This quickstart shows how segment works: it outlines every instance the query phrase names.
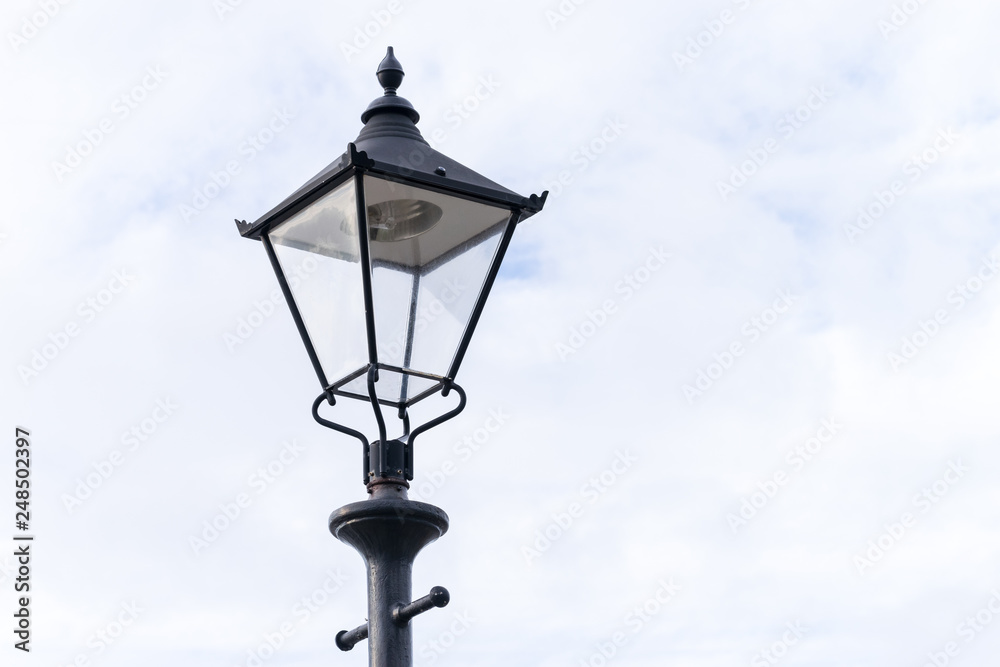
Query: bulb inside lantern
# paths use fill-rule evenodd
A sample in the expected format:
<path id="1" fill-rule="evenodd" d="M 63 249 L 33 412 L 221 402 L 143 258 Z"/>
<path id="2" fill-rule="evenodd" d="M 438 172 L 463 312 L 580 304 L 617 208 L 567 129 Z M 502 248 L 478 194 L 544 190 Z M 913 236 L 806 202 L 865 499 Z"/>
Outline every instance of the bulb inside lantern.
<path id="1" fill-rule="evenodd" d="M 391 242 L 409 239 L 424 233 L 434 227 L 442 219 L 443 211 L 439 206 L 430 202 L 414 199 L 398 199 L 367 206 L 369 237 L 372 242 Z"/>

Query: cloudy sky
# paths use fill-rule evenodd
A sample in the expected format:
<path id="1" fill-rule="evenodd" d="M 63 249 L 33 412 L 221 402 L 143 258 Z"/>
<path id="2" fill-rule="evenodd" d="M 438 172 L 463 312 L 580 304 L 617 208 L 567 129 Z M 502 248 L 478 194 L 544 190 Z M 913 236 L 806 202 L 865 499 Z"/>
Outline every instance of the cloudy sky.
<path id="1" fill-rule="evenodd" d="M 414 572 L 414 595 L 446 585 L 453 602 L 414 621 L 415 665 L 663 666 L 987 665 L 1000 651 L 1000 502 L 997 410 L 1000 326 L 1000 76 L 995 66 L 1000 7 L 984 0 L 556 2 L 182 0 L 177 2 L 11 0 L 0 12 L 4 214 L 0 219 L 2 496 L 6 500 L 0 573 L 4 665 L 252 667 L 366 664 L 366 646 L 341 654 L 332 640 L 365 617 L 365 571 L 360 557 L 326 530 L 330 511 L 364 497 L 357 444 L 314 423 L 308 411 L 319 386 L 260 244 L 239 238 L 232 219 L 256 219 L 342 153 L 361 128 L 359 114 L 381 92 L 373 72 L 390 44 L 408 73 L 400 91 L 422 114 L 419 126 L 441 151 L 521 194 L 551 191 L 545 211 L 520 227 L 459 377 L 471 400 L 462 416 L 422 437 L 413 495 L 448 511 L 451 531 L 421 554 Z M 15 452 L 17 427 L 30 432 L 31 654 L 15 650 Z M 346 405 L 340 416 L 371 431 L 370 414 Z"/>

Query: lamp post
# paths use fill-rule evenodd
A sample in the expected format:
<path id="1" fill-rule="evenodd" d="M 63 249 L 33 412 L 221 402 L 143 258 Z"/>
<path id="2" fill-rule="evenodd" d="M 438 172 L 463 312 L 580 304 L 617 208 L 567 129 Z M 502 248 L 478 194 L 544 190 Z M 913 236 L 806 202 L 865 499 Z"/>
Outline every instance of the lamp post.
<path id="1" fill-rule="evenodd" d="M 440 587 L 412 602 L 411 569 L 417 552 L 446 532 L 449 518 L 440 508 L 407 499 L 408 481 L 413 479 L 415 439 L 423 432 L 457 415 L 465 407 L 466 395 L 455 379 L 517 224 L 541 210 L 547 195 L 524 197 L 493 182 L 430 147 L 416 128 L 420 116 L 409 102 L 396 94 L 405 74 L 391 47 L 376 72 L 385 94 L 371 103 L 361 116 L 364 127 L 344 154 L 254 223 L 236 220 L 241 235 L 263 243 L 322 389 L 311 409 L 316 422 L 361 441 L 363 480 L 370 498 L 335 510 L 328 521 L 332 534 L 361 553 L 368 570 L 368 622 L 336 636 L 336 646 L 346 651 L 367 637 L 371 667 L 409 667 L 412 663 L 411 619 L 421 612 L 448 604 L 449 592 Z M 320 415 L 321 404 L 335 406 L 339 397 L 370 403 L 378 429 L 377 439 Z M 436 394 L 446 397 L 455 391 L 458 405 L 411 430 L 409 408 Z M 308 282 L 286 277 L 300 264 L 309 261 L 317 268 Z M 401 435 L 390 437 L 384 408 L 394 408 Z"/>

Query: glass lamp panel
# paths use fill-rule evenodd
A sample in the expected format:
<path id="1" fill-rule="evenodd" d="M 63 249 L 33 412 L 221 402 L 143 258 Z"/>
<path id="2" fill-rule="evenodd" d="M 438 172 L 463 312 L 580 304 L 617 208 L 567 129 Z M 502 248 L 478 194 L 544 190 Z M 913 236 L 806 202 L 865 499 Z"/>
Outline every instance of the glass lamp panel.
<path id="1" fill-rule="evenodd" d="M 360 248 L 354 180 L 350 179 L 297 214 L 273 229 L 268 234 L 310 339 L 327 379 L 331 383 L 365 366 L 368 360 Z"/>
<path id="2" fill-rule="evenodd" d="M 379 370 L 379 378 L 376 384 L 376 395 L 379 399 L 389 401 L 395 404 L 400 404 L 434 386 L 436 382 L 428 379 L 410 375 L 406 375 L 392 370 L 383 368 Z M 367 374 L 358 377 L 343 385 L 340 390 L 363 397 L 369 397 L 367 381 Z"/>
<path id="3" fill-rule="evenodd" d="M 376 311 L 376 335 L 381 362 L 445 377 L 467 326 L 510 215 L 509 210 L 367 175 L 364 180 L 369 232 L 369 246 L 373 269 L 373 295 Z M 410 376 L 392 387 L 400 392 L 392 399 L 405 401 L 432 385 L 430 381 Z"/>
<path id="4" fill-rule="evenodd" d="M 413 343 L 409 335 L 411 316 L 415 311 L 412 302 L 415 297 L 414 285 L 419 283 L 419 276 L 413 271 L 407 271 L 376 265 L 372 272 L 373 296 L 375 315 L 378 360 L 382 363 L 400 367 L 409 367 L 409 358 Z M 380 398 L 396 402 L 404 402 L 410 396 L 417 394 L 435 385 L 432 380 L 382 370 L 376 386 L 376 394 Z M 344 386 L 344 390 L 367 396 L 367 377 L 361 377 Z"/>
<path id="5" fill-rule="evenodd" d="M 419 281 L 418 276 L 411 272 L 400 271 L 376 265 L 372 271 L 372 284 L 375 313 L 378 360 L 383 363 L 401 367 L 406 366 L 409 317 L 411 310 L 410 304 L 415 283 Z"/>
<path id="6" fill-rule="evenodd" d="M 504 210 L 505 218 L 488 236 L 468 241 L 460 253 L 436 267 L 421 278 L 413 338 L 412 367 L 441 375 L 446 375 L 466 329 L 503 234 L 509 212 Z"/>

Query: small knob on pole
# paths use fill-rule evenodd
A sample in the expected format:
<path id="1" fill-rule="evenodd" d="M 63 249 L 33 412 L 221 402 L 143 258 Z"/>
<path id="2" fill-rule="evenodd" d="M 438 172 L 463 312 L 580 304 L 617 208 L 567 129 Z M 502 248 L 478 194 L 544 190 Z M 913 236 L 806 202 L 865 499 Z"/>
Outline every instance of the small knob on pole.
<path id="1" fill-rule="evenodd" d="M 335 642 L 337 647 L 343 651 L 349 651 L 358 643 L 368 637 L 369 629 L 367 621 L 366 623 L 350 631 L 340 631 L 336 636 Z"/>
<path id="2" fill-rule="evenodd" d="M 435 607 L 445 607 L 450 601 L 450 594 L 444 587 L 436 586 L 431 589 L 429 595 L 423 597 L 404 606 L 400 606 L 393 610 L 393 620 L 400 625 L 405 625 L 415 616 L 428 610 Z"/>

